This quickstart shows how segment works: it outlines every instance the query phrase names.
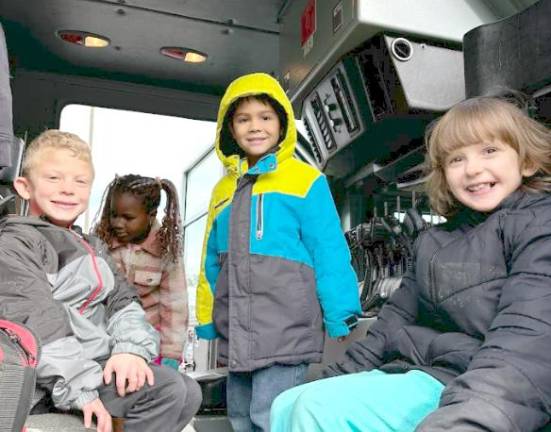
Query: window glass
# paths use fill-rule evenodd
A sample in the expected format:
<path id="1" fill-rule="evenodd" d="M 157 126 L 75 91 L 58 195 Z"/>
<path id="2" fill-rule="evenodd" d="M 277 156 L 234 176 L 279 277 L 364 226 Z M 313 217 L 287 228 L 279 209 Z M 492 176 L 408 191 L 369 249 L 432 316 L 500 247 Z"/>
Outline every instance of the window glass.
<path id="1" fill-rule="evenodd" d="M 88 211 L 76 221 L 88 233 L 100 206 L 104 190 L 115 175 L 136 174 L 170 179 L 175 185 L 182 199 L 183 173 L 214 143 L 216 123 L 147 113 L 78 105 L 68 105 L 62 110 L 59 129 L 75 133 L 91 145 L 95 171 L 95 178 Z M 158 214 L 160 219 L 163 214 L 164 202 Z"/>
<path id="2" fill-rule="evenodd" d="M 186 272 L 186 277 L 188 285 L 189 304 L 190 314 L 190 325 L 196 325 L 195 312 L 195 305 L 196 291 L 200 270 L 203 241 L 206 225 L 207 218 L 206 214 L 184 228 L 184 264 Z"/>
<path id="3" fill-rule="evenodd" d="M 188 172 L 187 177 L 185 218 L 186 222 L 193 220 L 201 213 L 207 210 L 212 190 L 217 182 L 221 177 L 223 173 L 222 165 L 213 149 L 209 154 Z"/>

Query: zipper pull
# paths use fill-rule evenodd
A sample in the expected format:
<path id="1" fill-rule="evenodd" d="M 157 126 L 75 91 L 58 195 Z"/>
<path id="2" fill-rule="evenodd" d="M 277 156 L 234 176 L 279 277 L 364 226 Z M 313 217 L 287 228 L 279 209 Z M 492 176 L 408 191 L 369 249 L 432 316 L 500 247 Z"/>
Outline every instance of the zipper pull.
<path id="1" fill-rule="evenodd" d="M 34 355 L 27 349 L 25 345 L 21 343 L 21 339 L 19 335 L 12 330 L 10 329 L 4 329 L 5 332 L 13 343 L 14 343 L 23 350 L 26 355 L 31 361 L 31 362 L 35 362 L 36 359 Z"/>

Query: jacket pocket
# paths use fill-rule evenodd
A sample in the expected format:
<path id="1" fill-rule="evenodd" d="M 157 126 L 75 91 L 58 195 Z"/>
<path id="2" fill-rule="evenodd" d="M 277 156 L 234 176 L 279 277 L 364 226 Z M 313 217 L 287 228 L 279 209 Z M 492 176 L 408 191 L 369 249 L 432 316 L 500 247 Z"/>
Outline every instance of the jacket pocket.
<path id="1" fill-rule="evenodd" d="M 161 272 L 137 270 L 135 274 L 134 282 L 139 285 L 146 286 L 156 286 L 160 285 L 162 274 Z"/>
<path id="2" fill-rule="evenodd" d="M 297 358 L 322 349 L 322 324 L 320 308 L 317 297 L 313 270 L 305 265 L 279 258 L 256 255 L 251 255 L 251 274 L 250 281 L 253 292 L 254 300 L 250 305 L 248 320 L 245 320 L 245 314 L 240 315 L 240 327 L 251 329 L 251 339 L 252 345 L 251 354 L 253 359 Z"/>

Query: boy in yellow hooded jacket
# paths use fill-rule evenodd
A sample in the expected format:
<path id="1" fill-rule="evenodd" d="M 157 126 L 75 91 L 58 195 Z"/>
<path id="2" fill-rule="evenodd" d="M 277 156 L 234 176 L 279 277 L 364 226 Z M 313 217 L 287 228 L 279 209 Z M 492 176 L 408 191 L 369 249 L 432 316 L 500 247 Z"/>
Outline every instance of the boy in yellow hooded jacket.
<path id="1" fill-rule="evenodd" d="M 228 172 L 214 188 L 209 208 L 197 297 L 198 337 L 208 339 L 219 337 L 219 361 L 229 367 L 227 388 L 228 416 L 235 431 L 269 430 L 269 412 L 272 401 L 281 392 L 303 382 L 308 363 L 321 361 L 325 328 L 331 338 L 339 338 L 347 336 L 360 311 L 357 281 L 350 263 L 350 257 L 326 178 L 315 168 L 294 158 L 296 131 L 291 104 L 278 82 L 268 74 L 256 73 L 237 78 L 227 89 L 219 108 L 216 144 L 216 152 Z"/>

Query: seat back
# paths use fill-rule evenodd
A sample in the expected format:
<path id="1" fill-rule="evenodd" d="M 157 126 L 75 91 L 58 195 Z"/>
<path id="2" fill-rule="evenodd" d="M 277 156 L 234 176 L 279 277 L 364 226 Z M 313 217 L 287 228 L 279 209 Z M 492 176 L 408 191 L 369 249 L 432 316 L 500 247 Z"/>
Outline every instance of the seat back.
<path id="1" fill-rule="evenodd" d="M 2 24 L 0 22 L 0 167 L 8 166 L 10 161 L 10 142 L 13 135 L 12 114 L 12 97 L 10 85 L 10 75 L 8 55 Z"/>
<path id="2" fill-rule="evenodd" d="M 0 168 L 0 216 L 10 213 L 15 213 L 16 210 L 15 201 L 16 196 L 13 187 L 13 181 L 18 176 L 20 171 L 25 143 L 21 138 L 14 137 L 10 151 L 11 155 L 11 166 Z"/>

